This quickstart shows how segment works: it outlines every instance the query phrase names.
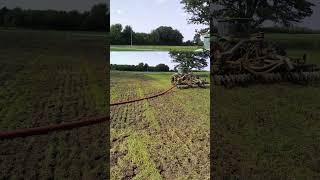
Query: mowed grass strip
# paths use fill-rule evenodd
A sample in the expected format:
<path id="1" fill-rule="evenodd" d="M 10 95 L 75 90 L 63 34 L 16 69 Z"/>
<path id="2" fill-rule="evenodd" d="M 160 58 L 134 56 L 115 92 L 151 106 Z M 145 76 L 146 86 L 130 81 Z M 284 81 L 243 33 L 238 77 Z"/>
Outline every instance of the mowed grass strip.
<path id="1" fill-rule="evenodd" d="M 137 164 L 139 168 L 139 173 L 133 178 L 138 180 L 141 179 L 153 179 L 158 180 L 162 179 L 159 172 L 151 158 L 147 146 L 148 142 L 152 142 L 152 140 L 150 136 L 146 135 L 145 136 L 141 134 L 131 134 L 127 141 L 128 147 L 128 155 L 125 157 L 129 160 Z"/>

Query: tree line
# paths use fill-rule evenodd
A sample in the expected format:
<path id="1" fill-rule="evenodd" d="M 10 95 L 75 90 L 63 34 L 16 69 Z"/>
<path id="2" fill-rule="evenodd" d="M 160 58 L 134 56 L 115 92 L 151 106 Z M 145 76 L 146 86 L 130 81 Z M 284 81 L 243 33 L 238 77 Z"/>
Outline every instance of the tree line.
<path id="1" fill-rule="evenodd" d="M 147 33 L 135 32 L 134 31 L 131 26 L 128 26 L 128 25 L 124 27 L 120 24 L 113 24 L 110 28 L 110 36 L 111 44 L 114 45 L 130 45 L 131 43 L 131 39 L 134 45 L 178 45 L 176 46 L 183 45 L 202 45 L 202 42 L 199 34 L 195 34 L 193 42 L 189 40 L 185 42 L 183 40 L 184 38 L 180 31 L 171 27 L 167 26 L 161 26 L 151 31 L 151 33 Z"/>
<path id="2" fill-rule="evenodd" d="M 159 64 L 155 66 L 150 66 L 146 63 L 140 63 L 137 65 L 125 65 L 111 64 L 110 68 L 111 70 L 126 71 L 139 71 L 148 72 L 146 71 L 153 72 L 168 72 L 170 71 L 169 66 L 168 66 L 164 64 Z"/>
<path id="3" fill-rule="evenodd" d="M 22 28 L 41 29 L 64 30 L 73 30 L 96 31 L 108 31 L 110 24 L 109 12 L 108 8 L 106 4 L 97 4 L 92 7 L 90 11 L 80 12 L 75 10 L 69 11 L 45 10 L 27 10 L 19 8 L 9 9 L 5 7 L 0 9 L 0 26 L 5 27 L 17 27 Z"/>

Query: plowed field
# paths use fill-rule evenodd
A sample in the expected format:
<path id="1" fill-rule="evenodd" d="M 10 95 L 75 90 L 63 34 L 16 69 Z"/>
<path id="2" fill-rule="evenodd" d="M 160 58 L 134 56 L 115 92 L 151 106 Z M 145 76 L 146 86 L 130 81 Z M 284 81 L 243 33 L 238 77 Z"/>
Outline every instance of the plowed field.
<path id="1" fill-rule="evenodd" d="M 68 32 L 34 31 L 15 30 L 5 31 L 0 30 L 0 131 L 4 131 L 43 126 L 72 121 L 79 118 L 88 118 L 108 114 L 106 90 L 108 84 L 104 50 L 105 44 L 105 38 L 83 34 L 81 36 Z M 107 168 L 107 149 L 106 145 L 107 126 L 106 123 L 67 131 L 16 139 L 0 140 L 0 179 L 106 179 Z"/>

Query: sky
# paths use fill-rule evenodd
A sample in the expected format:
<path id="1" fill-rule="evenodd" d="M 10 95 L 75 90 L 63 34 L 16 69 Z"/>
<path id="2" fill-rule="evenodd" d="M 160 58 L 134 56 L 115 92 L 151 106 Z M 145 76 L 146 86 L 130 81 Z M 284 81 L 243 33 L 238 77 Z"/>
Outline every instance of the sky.
<path id="1" fill-rule="evenodd" d="M 121 23 L 123 26 L 128 25 L 132 26 L 133 30 L 136 32 L 141 32 L 150 33 L 154 29 L 160 26 L 170 26 L 180 31 L 184 37 L 184 41 L 193 40 L 194 35 L 196 29 L 200 29 L 207 26 L 196 25 L 188 23 L 188 17 L 190 17 L 183 9 L 183 5 L 179 3 L 182 0 L 110 0 L 111 14 L 110 12 L 111 24 Z"/>

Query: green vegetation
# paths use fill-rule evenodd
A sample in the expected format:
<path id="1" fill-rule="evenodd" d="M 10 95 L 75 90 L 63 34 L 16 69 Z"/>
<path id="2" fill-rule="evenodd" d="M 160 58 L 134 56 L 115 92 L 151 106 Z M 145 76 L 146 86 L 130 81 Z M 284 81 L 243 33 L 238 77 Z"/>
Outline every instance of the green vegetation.
<path id="1" fill-rule="evenodd" d="M 183 38 L 184 38 L 180 31 L 169 26 L 161 26 L 153 30 L 149 33 L 144 33 L 134 32 L 133 28 L 130 26 L 126 26 L 124 27 L 120 24 L 113 24 L 110 28 L 110 41 L 112 45 L 127 45 L 131 44 L 131 40 L 136 45 L 189 45 L 187 46 L 195 45 L 199 45 L 199 36 L 196 35 L 194 41 L 189 40 L 185 42 L 183 42 Z"/>
<path id="2" fill-rule="evenodd" d="M 217 148 L 213 151 L 226 156 L 215 159 L 218 165 L 217 174 L 218 177 L 228 174 L 229 178 L 241 177 L 241 179 L 320 179 L 319 158 L 320 123 L 319 114 L 320 106 L 319 83 L 315 83 L 305 86 L 282 82 L 284 83 L 251 85 L 248 87 L 238 87 L 231 89 L 227 89 L 219 86 L 214 88 L 214 102 L 212 108 L 216 115 L 212 138 L 214 137 L 212 146 Z M 288 44 L 292 48 L 288 50 L 288 55 L 295 57 L 306 53 L 308 58 L 306 62 L 311 63 L 320 64 L 320 57 L 318 40 L 320 36 L 312 34 L 305 35 L 267 34 L 266 38 L 275 41 L 279 41 Z"/>
<path id="3" fill-rule="evenodd" d="M 290 49 L 299 50 L 303 47 L 303 49 L 316 50 L 320 49 L 320 34 L 278 34 L 274 33 L 276 34 L 266 34 L 266 40 L 279 43 L 281 45 L 286 48 Z"/>
<path id="4" fill-rule="evenodd" d="M 120 179 L 124 178 L 141 179 L 209 179 L 209 126 L 209 89 L 192 89 L 180 90 L 176 89 L 168 94 L 152 99 L 125 105 L 115 106 L 111 107 L 111 179 Z M 161 92 L 171 87 L 170 80 L 171 72 L 152 73 L 140 72 L 127 72 L 111 71 L 111 103 L 123 100 L 133 99 Z M 202 78 L 209 78 L 209 72 L 197 72 Z"/>
<path id="5" fill-rule="evenodd" d="M 276 0 L 269 0 L 267 1 L 263 0 L 247 1 L 233 0 L 215 1 L 205 0 L 201 1 L 195 0 L 182 0 L 181 3 L 186 11 L 187 12 L 192 15 L 189 19 L 190 22 L 196 24 L 205 24 L 209 25 L 211 20 L 209 19 L 220 19 L 224 17 L 241 18 L 249 18 L 253 20 L 253 25 L 257 27 L 267 21 L 269 21 L 288 26 L 293 23 L 300 22 L 305 18 L 310 17 L 313 13 L 313 8 L 315 4 L 308 0 L 290 1 L 284 1 L 280 3 Z M 213 9 L 209 7 L 220 7 Z M 210 29 L 213 30 L 214 26 Z M 283 16 L 279 16 L 280 13 Z M 211 23 L 212 26 L 215 24 Z"/>
<path id="6" fill-rule="evenodd" d="M 90 11 L 80 12 L 75 10 L 71 11 L 43 10 L 38 10 L 22 9 L 18 7 L 11 9 L 6 8 L 1 6 L 0 13 L 0 27 L 7 27 L 11 28 L 13 27 L 18 28 L 41 29 L 68 30 L 103 31 L 103 32 L 109 27 L 110 21 L 109 15 L 105 12 L 109 12 L 108 8 L 106 4 L 97 4 L 92 7 Z"/>
<path id="7" fill-rule="evenodd" d="M 12 130 L 23 128 L 36 127 L 71 121 L 81 118 L 90 118 L 109 114 L 108 106 L 106 65 L 105 60 L 105 35 L 99 33 L 44 31 L 0 30 L 0 124 L 0 131 Z M 66 131 L 57 132 L 49 134 L 9 140 L 1 140 L 0 145 L 1 160 L 0 165 L 0 179 L 94 179 L 104 179 L 107 173 L 106 160 L 106 130 L 107 126 L 102 124 Z"/>
<path id="8" fill-rule="evenodd" d="M 111 64 L 110 66 L 110 70 L 127 71 L 136 71 L 153 72 L 168 72 L 170 70 L 168 66 L 164 64 L 159 64 L 155 66 L 150 66 L 146 63 L 140 63 L 137 65 L 125 65 Z"/>
<path id="9" fill-rule="evenodd" d="M 169 51 L 173 50 L 186 51 L 193 51 L 201 48 L 203 47 L 197 46 L 163 46 L 145 45 L 135 45 L 131 47 L 130 45 L 112 45 L 111 47 L 111 51 Z"/>
<path id="10" fill-rule="evenodd" d="M 207 62 L 210 57 L 210 54 L 205 51 L 204 52 L 200 52 L 182 51 L 170 51 L 169 54 L 172 59 L 172 62 L 177 63 L 178 63 L 178 65 L 174 67 L 181 67 L 185 68 L 189 71 L 193 69 L 201 70 L 202 69 L 208 66 L 208 62 Z"/>

